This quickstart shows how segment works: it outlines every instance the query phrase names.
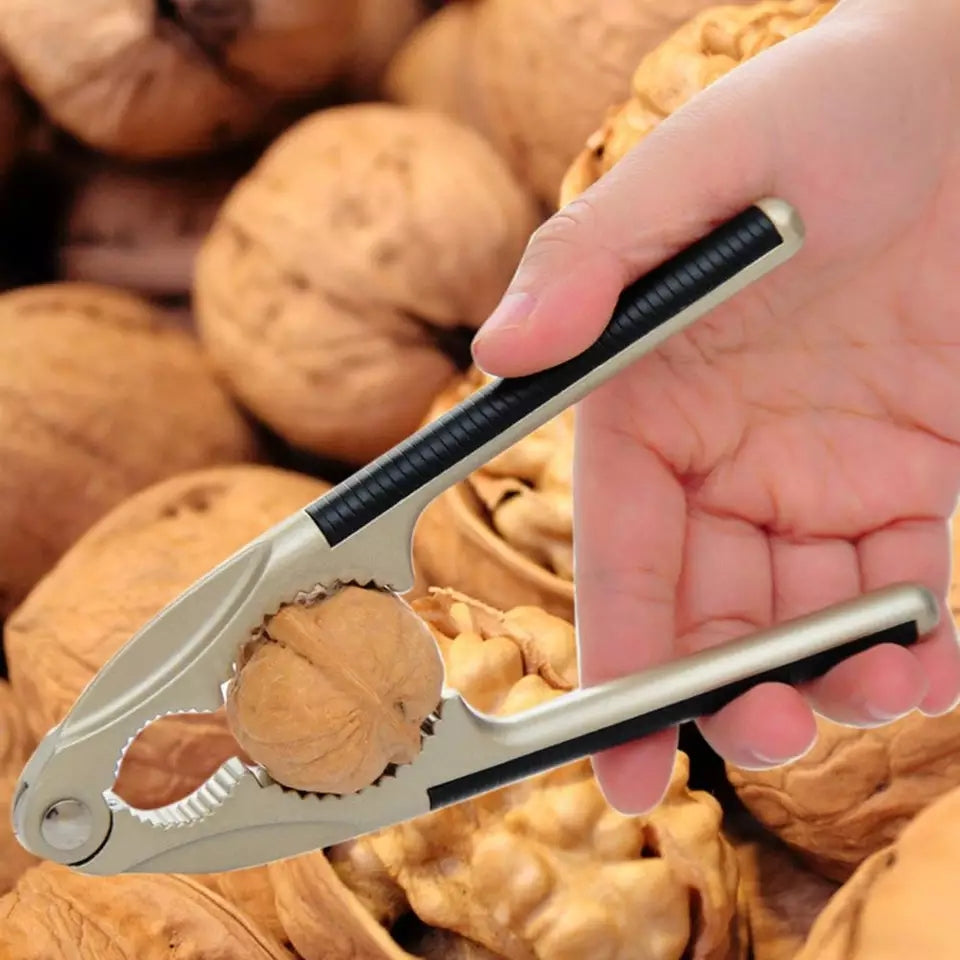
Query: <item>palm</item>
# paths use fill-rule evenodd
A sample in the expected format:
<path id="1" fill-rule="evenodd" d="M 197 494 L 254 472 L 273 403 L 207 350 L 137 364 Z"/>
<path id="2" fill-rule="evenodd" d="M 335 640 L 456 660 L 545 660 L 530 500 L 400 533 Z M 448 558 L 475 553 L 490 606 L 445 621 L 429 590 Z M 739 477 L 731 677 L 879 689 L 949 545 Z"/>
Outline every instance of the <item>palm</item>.
<path id="1" fill-rule="evenodd" d="M 804 267 L 758 286 L 670 342 L 583 403 L 578 443 L 577 555 L 585 682 L 603 679 L 727 639 L 892 582 L 916 579 L 945 594 L 950 580 L 948 526 L 960 481 L 960 293 L 954 277 L 960 217 L 960 160 L 888 149 L 876 177 L 865 184 L 844 171 L 845 144 L 822 144 L 834 168 L 835 195 L 802 163 L 783 160 L 781 194 L 796 199 L 809 228 Z M 702 725 L 737 763 L 762 765 L 803 747 L 814 720 L 798 696 L 781 688 L 758 692 Z M 915 696 L 921 668 L 901 651 L 874 651 L 880 656 L 855 670 L 841 668 L 807 692 L 821 712 L 843 722 L 859 723 L 894 715 Z M 957 683 L 956 654 L 942 641 L 927 650 L 924 708 L 936 712 L 951 704 Z M 637 799 L 636 762 L 621 763 L 635 748 L 629 746 L 598 762 L 607 790 L 627 803 Z M 629 645 L 602 639 L 624 635 L 618 624 L 635 624 L 645 642 Z M 869 117 L 866 128 L 849 133 L 868 155 Z M 836 210 L 847 212 L 849 226 L 836 228 Z M 660 749 L 672 749 L 672 738 L 661 738 Z M 947 122 L 932 110 L 928 123 Z"/>
<path id="2" fill-rule="evenodd" d="M 675 114 L 537 233 L 492 329 L 475 347 L 481 367 L 497 375 L 520 375 L 565 360 L 595 339 L 624 284 L 757 197 L 774 194 L 796 205 L 807 227 L 807 243 L 794 259 L 585 399 L 578 411 L 575 499 L 576 580 L 582 680 L 589 685 L 897 581 L 918 580 L 945 597 L 951 569 L 947 522 L 960 489 L 960 297 L 955 252 L 960 244 L 960 75 L 951 43 L 960 15 L 953 0 L 914 4 L 845 0 L 818 25 L 746 62 Z M 719 751 L 734 764 L 764 766 L 804 752 L 816 734 L 812 706 L 829 718 L 855 724 L 882 722 L 920 705 L 928 713 L 948 709 L 960 687 L 960 652 L 948 612 L 932 640 L 911 650 L 879 647 L 835 669 L 801 694 L 785 686 L 759 686 L 700 725 Z M 596 758 L 607 797 L 627 810 L 655 805 L 673 760 L 676 734 L 654 736 Z"/>

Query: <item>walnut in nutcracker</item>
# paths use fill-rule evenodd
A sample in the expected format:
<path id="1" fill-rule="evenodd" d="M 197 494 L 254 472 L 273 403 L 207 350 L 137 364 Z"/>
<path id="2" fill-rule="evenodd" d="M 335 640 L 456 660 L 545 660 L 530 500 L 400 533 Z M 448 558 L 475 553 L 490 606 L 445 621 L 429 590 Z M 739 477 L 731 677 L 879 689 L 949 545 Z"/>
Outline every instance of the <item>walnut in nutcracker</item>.
<path id="1" fill-rule="evenodd" d="M 955 788 L 927 808 L 907 825 L 895 843 L 872 854 L 830 901 L 817 920 L 796 960 L 898 960 L 912 956 L 926 960 L 954 960 L 960 935 L 960 919 L 955 908 L 960 889 L 960 788 Z"/>
<path id="2" fill-rule="evenodd" d="M 22 81 L 53 121 L 93 149 L 128 159 L 157 159 L 206 153 L 272 128 L 286 103 L 321 90 L 342 71 L 350 54 L 358 0 L 89 0 L 52 4 L 37 0 L 1 0 L 0 5 L 0 45 Z"/>
<path id="3" fill-rule="evenodd" d="M 107 514 L 71 549 L 31 593 L 4 626 L 10 676 L 32 734 L 38 738 L 63 717 L 97 669 L 159 611 L 198 578 L 250 540 L 324 493 L 329 485 L 311 478 L 265 466 L 235 465 L 180 474 L 138 493 Z M 199 786 L 223 761 L 241 752 L 221 713 L 167 717 L 145 728 L 126 753 L 115 789 L 129 804 L 150 809 L 177 800 Z"/>
<path id="4" fill-rule="evenodd" d="M 741 956 L 745 945 L 737 939 L 737 874 L 734 853 L 720 833 L 721 808 L 710 796 L 687 789 L 687 757 L 678 753 L 675 775 L 663 804 L 648 817 L 624 817 L 606 805 L 587 759 L 368 836 L 337 849 L 270 865 L 280 915 L 296 918 L 287 929 L 293 946 L 308 960 L 328 958 L 319 932 L 323 929 L 313 889 L 329 889 L 333 873 L 368 905 L 372 920 L 390 921 L 402 907 L 399 889 L 422 924 L 455 934 L 484 951 L 509 960 L 572 960 L 583 957 L 724 960 Z M 525 710 L 570 690 L 576 682 L 575 632 L 569 623 L 535 608 L 500 611 L 451 590 L 435 590 L 411 604 L 432 628 L 447 667 L 447 682 L 478 709 L 502 715 Z M 328 960 L 349 956 L 333 951 Z"/>
<path id="5" fill-rule="evenodd" d="M 145 301 L 117 289 L 89 284 L 59 283 L 19 289 L 0 295 L 0 332 L 5 347 L 0 356 L 0 576 L 0 614 L 9 613 L 59 557 L 93 522 L 134 492 L 171 474 L 214 464 L 250 459 L 257 450 L 247 423 L 214 376 L 195 340 Z"/>
<path id="6" fill-rule="evenodd" d="M 641 59 L 633 72 L 627 99 L 620 98 L 592 133 L 565 173 L 560 188 L 560 205 L 566 204 L 609 170 L 668 116 L 683 106 L 704 89 L 748 59 L 795 34 L 812 27 L 833 8 L 836 0 L 762 0 L 745 4 L 710 5 L 692 17 Z"/>
<path id="7" fill-rule="evenodd" d="M 590 0 L 483 0 L 450 5 L 415 33 L 392 67 L 387 90 L 403 102 L 442 105 L 480 129 L 511 162 L 511 167 L 541 200 L 553 207 L 564 172 L 608 107 L 628 93 L 630 76 L 640 59 L 684 22 L 708 5 L 711 0 L 611 0 L 600 5 Z"/>
<path id="8" fill-rule="evenodd" d="M 574 414 L 568 409 L 471 474 L 465 481 L 444 492 L 425 509 L 415 532 L 416 592 L 422 595 L 432 584 L 444 584 L 484 601 L 505 606 L 537 605 L 560 617 L 573 618 L 572 482 Z M 427 419 L 438 417 L 490 380 L 474 368 L 437 397 Z"/>
<path id="9" fill-rule="evenodd" d="M 168 960 L 172 957 L 187 960 L 290 960 L 290 953 L 261 930 L 249 916 L 192 878 L 173 875 L 128 875 L 92 878 L 46 861 L 23 874 L 13 890 L 0 899 L 0 956 L 13 960 Z"/>
<path id="10" fill-rule="evenodd" d="M 317 112 L 286 131 L 230 193 L 197 260 L 194 301 L 199 332 L 214 362 L 249 409 L 294 445 L 348 463 L 363 463 L 403 439 L 419 425 L 434 397 L 458 371 L 454 355 L 466 349 L 469 331 L 478 327 L 503 293 L 537 218 L 533 206 L 493 149 L 472 131 L 439 114 L 386 104 L 356 104 Z"/>
<path id="11" fill-rule="evenodd" d="M 310 600 L 286 605 L 266 620 L 261 634 L 242 651 L 236 676 L 229 686 L 226 709 L 229 726 L 238 743 L 281 784 L 305 791 L 340 794 L 355 792 L 373 784 L 389 766 L 412 762 L 420 752 L 423 724 L 439 704 L 443 686 L 443 662 L 430 631 L 401 598 L 376 588 L 348 585 Z"/>

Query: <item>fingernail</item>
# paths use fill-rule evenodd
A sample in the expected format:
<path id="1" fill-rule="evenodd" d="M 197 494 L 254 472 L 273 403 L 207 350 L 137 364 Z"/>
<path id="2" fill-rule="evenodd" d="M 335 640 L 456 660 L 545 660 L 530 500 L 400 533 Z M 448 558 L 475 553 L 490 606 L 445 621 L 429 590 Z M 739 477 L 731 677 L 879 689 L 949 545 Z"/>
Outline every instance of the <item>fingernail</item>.
<path id="1" fill-rule="evenodd" d="M 777 757 L 769 756 L 760 751 L 751 750 L 749 755 L 744 758 L 746 762 L 736 764 L 744 769 L 758 771 L 771 769 L 791 764 L 803 758 L 809 752 L 810 746 L 804 750 L 792 756 L 786 757 Z"/>
<path id="2" fill-rule="evenodd" d="M 883 724 L 890 723 L 901 718 L 911 711 L 911 710 L 893 712 L 884 710 L 876 705 L 871 703 L 864 704 L 864 711 L 872 720 Z"/>
<path id="3" fill-rule="evenodd" d="M 474 339 L 475 344 L 481 341 L 487 342 L 503 332 L 518 329 L 532 312 L 534 298 L 530 293 L 524 292 L 509 293 L 503 297 L 498 305 L 481 327 Z"/>

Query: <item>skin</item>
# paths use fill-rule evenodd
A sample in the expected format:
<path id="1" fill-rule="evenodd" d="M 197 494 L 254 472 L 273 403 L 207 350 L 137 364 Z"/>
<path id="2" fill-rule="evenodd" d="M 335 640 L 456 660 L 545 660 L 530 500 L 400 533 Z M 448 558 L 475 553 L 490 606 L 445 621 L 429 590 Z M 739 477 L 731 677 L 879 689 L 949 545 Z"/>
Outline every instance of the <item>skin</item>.
<path id="1" fill-rule="evenodd" d="M 931 716 L 951 710 L 960 694 L 960 652 L 946 601 L 951 569 L 949 528 L 960 485 L 960 67 L 951 40 L 960 28 L 960 6 L 952 0 L 844 0 L 821 23 L 750 60 L 673 115 L 602 179 L 535 233 L 508 292 L 474 343 L 476 363 L 494 375 L 522 375 L 560 362 L 588 347 L 604 326 L 623 286 L 761 196 L 778 195 L 796 205 L 807 227 L 806 245 L 794 259 L 647 356 L 579 405 L 575 470 L 575 560 L 582 683 L 590 684 L 671 659 L 894 582 L 918 580 L 944 599 L 941 627 L 912 651 L 884 645 L 850 660 L 801 690 L 773 683 L 759 686 L 700 724 L 706 739 L 727 760 L 750 769 L 779 765 L 806 753 L 816 737 L 814 712 L 850 726 L 878 725 L 917 708 Z M 608 800 L 624 812 L 642 813 L 659 803 L 667 783 L 678 738 L 673 730 L 596 756 L 595 769 Z"/>

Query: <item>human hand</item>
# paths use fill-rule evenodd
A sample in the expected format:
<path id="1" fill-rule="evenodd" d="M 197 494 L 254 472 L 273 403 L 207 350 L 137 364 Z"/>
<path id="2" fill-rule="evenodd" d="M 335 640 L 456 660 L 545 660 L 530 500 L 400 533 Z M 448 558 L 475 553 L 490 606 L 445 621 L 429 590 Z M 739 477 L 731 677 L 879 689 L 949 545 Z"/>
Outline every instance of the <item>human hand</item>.
<path id="1" fill-rule="evenodd" d="M 942 624 L 931 638 L 909 650 L 886 644 L 852 659 L 801 691 L 779 684 L 760 685 L 699 725 L 719 754 L 743 767 L 773 766 L 804 754 L 816 737 L 814 711 L 840 723 L 875 726 L 917 708 L 931 715 L 953 708 L 960 690 L 960 652 L 946 598 L 952 566 L 948 524 L 960 490 L 960 178 L 960 73 L 951 48 L 960 20 L 955 1 L 844 0 L 819 24 L 746 62 L 669 118 L 608 173 L 536 232 L 503 302 L 473 344 L 476 362 L 489 373 L 510 377 L 539 370 L 578 354 L 600 334 L 623 287 L 761 196 L 781 196 L 797 207 L 807 227 L 806 247 L 793 259 L 587 397 L 578 410 L 575 467 L 575 574 L 582 683 L 588 685 L 692 652 L 900 580 L 918 581 L 944 599 Z M 677 745 L 676 730 L 606 752 L 593 760 L 609 802 L 625 812 L 642 812 L 657 804 L 667 784 Z"/>

